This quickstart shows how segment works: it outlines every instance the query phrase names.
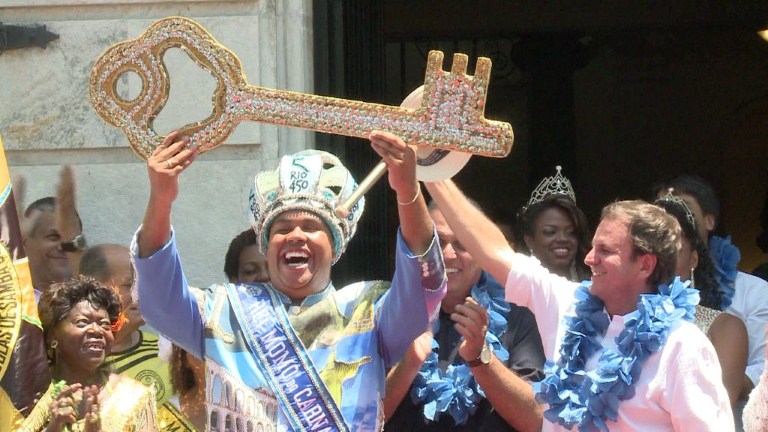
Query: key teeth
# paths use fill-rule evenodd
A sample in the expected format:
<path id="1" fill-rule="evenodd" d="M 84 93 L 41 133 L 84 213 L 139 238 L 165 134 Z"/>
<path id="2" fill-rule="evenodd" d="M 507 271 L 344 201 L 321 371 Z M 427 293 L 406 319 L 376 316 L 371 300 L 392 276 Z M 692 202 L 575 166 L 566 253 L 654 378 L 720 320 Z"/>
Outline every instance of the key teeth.
<path id="1" fill-rule="evenodd" d="M 437 50 L 433 50 L 429 52 L 426 70 L 428 75 L 432 74 L 433 75 L 442 70 L 444 55 L 442 51 Z"/>
<path id="2" fill-rule="evenodd" d="M 451 71 L 452 74 L 458 75 L 462 75 L 466 74 L 467 69 L 468 57 L 467 55 L 460 53 L 455 53 L 453 57 L 453 61 Z"/>
<path id="3" fill-rule="evenodd" d="M 490 59 L 486 57 L 478 57 L 477 61 L 474 75 L 475 79 L 483 82 L 486 88 L 489 85 L 492 63 Z"/>

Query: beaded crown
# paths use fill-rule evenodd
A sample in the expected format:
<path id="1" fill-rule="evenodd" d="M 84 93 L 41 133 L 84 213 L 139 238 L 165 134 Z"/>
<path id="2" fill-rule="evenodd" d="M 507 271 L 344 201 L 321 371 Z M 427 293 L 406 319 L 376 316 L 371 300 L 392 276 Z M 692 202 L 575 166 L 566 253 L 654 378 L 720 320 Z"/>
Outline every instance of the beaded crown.
<path id="1" fill-rule="evenodd" d="M 562 167 L 559 164 L 556 168 L 557 173 L 553 176 L 545 177 L 533 191 L 526 205 L 526 208 L 545 200 L 547 197 L 559 195 L 565 196 L 571 199 L 575 205 L 576 201 L 575 193 L 572 187 L 570 180 L 561 174 Z"/>
<path id="2" fill-rule="evenodd" d="M 681 198 L 674 194 L 674 188 L 669 188 L 666 194 L 656 200 L 657 205 L 661 201 L 668 202 L 678 206 L 684 210 L 686 219 L 695 232 L 697 226 L 695 220 L 694 216 L 687 203 Z"/>
<path id="3" fill-rule="evenodd" d="M 346 217 L 339 217 L 334 209 L 356 190 L 357 184 L 351 174 L 336 156 L 329 153 L 317 150 L 306 150 L 290 155 L 283 156 L 277 168 L 272 171 L 265 171 L 256 175 L 253 187 L 249 195 L 249 216 L 252 226 L 256 233 L 260 251 L 265 255 L 269 241 L 269 232 L 271 225 L 280 214 L 288 211 L 299 210 L 309 211 L 321 217 L 328 227 L 333 237 L 333 265 L 338 260 L 356 231 L 357 223 L 363 212 L 365 201 L 363 197 L 352 207 Z"/>

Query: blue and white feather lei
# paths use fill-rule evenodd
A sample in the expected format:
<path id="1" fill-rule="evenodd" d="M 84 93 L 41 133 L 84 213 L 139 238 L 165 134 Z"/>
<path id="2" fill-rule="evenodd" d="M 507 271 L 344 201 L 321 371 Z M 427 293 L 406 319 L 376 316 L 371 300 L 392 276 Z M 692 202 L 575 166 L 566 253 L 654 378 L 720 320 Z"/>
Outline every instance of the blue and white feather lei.
<path id="1" fill-rule="evenodd" d="M 738 272 L 737 266 L 740 260 L 740 251 L 736 246 L 732 244 L 730 236 L 725 237 L 711 236 L 709 243 L 710 254 L 715 264 L 722 300 L 721 306 L 720 310 L 724 310 L 732 303 L 732 299 L 735 292 L 735 282 Z"/>
<path id="2" fill-rule="evenodd" d="M 619 402 L 633 398 L 635 387 L 642 371 L 642 364 L 650 355 L 663 347 L 669 334 L 682 319 L 693 321 L 699 298 L 698 291 L 689 287 L 690 281 L 682 282 L 676 277 L 671 285 L 660 285 L 658 294 L 641 295 L 636 311 L 626 316 L 624 329 L 615 340 L 618 349 L 604 349 L 597 338 L 604 335 L 610 322 L 602 301 L 589 293 L 591 282 L 585 281 L 576 291 L 576 316 L 566 317 L 565 322 L 568 327 L 560 349 L 560 357 L 556 365 L 549 362 L 545 368 L 546 376 L 544 380 L 533 384 L 537 402 L 550 405 L 544 414 L 545 419 L 569 429 L 577 425 L 580 432 L 608 431 L 607 420 L 617 421 Z M 586 373 L 585 368 L 588 359 L 597 351 L 601 351 L 599 362 L 595 370 Z"/>
<path id="3" fill-rule="evenodd" d="M 449 365 L 444 373 L 439 366 L 439 345 L 433 338 L 431 351 L 414 380 L 410 393 L 413 403 L 417 405 L 422 404 L 424 417 L 431 421 L 438 421 L 441 414 L 448 413 L 457 425 L 464 424 L 476 411 L 485 394 L 475 379 L 467 365 Z M 489 312 L 489 330 L 486 334 L 486 341 L 500 361 L 505 362 L 509 359 L 509 353 L 499 339 L 507 331 L 507 317 L 511 309 L 509 304 L 504 300 L 504 287 L 490 276 L 484 273 L 478 284 L 473 287 L 470 295 Z"/>

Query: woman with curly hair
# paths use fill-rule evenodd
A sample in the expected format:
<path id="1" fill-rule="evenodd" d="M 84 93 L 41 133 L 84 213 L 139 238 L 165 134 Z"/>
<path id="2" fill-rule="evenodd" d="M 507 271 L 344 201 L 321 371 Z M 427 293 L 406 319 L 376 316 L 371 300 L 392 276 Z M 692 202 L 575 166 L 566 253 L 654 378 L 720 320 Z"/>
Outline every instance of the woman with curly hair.
<path id="1" fill-rule="evenodd" d="M 724 308 L 722 293 L 720 289 L 715 267 L 706 244 L 700 240 L 694 216 L 684 201 L 670 192 L 653 202 L 677 219 L 682 229 L 681 248 L 678 257 L 676 274 L 682 279 L 691 281 L 691 285 L 699 291 L 701 300 L 696 309 L 696 323 L 702 331 L 706 333 L 716 350 L 722 370 L 724 382 L 732 407 L 738 402 L 743 383 L 743 372 L 747 362 L 748 352 L 748 337 L 746 327 L 742 320 L 734 315 L 722 312 Z"/>
<path id="2" fill-rule="evenodd" d="M 591 235 L 586 216 L 577 205 L 574 191 L 569 180 L 561 174 L 561 167 L 557 166 L 557 172 L 555 176 L 544 178 L 533 192 L 527 204 L 518 212 L 517 221 L 518 238 L 522 239 L 531 256 L 536 258 L 551 272 L 575 282 L 579 282 L 590 278 L 590 270 L 583 261 L 591 246 Z"/>
<path id="3" fill-rule="evenodd" d="M 151 389 L 132 379 L 112 373 L 105 362 L 114 341 L 114 333 L 121 324 L 121 303 L 115 292 L 90 277 L 82 277 L 54 284 L 42 295 L 38 307 L 48 353 L 52 382 L 23 425 L 22 430 L 57 432 L 65 430 L 100 431 L 155 431 L 155 399 Z"/>

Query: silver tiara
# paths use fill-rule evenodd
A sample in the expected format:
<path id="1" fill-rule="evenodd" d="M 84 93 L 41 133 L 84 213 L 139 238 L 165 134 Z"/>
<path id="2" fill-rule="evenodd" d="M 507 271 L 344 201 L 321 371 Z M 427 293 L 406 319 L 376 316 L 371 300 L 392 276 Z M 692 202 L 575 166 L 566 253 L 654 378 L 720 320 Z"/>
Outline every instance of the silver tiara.
<path id="1" fill-rule="evenodd" d="M 674 194 L 674 188 L 668 188 L 667 193 L 656 201 L 667 201 L 679 206 L 685 211 L 685 216 L 691 227 L 693 227 L 696 231 L 697 227 L 694 216 L 687 203 L 681 198 Z"/>
<path id="2" fill-rule="evenodd" d="M 576 201 L 575 193 L 569 180 L 561 174 L 562 167 L 559 165 L 555 167 L 557 171 L 555 175 L 550 177 L 545 177 L 533 191 L 527 204 L 526 207 L 529 207 L 542 201 L 551 196 L 565 196 L 571 199 L 575 205 Z"/>

